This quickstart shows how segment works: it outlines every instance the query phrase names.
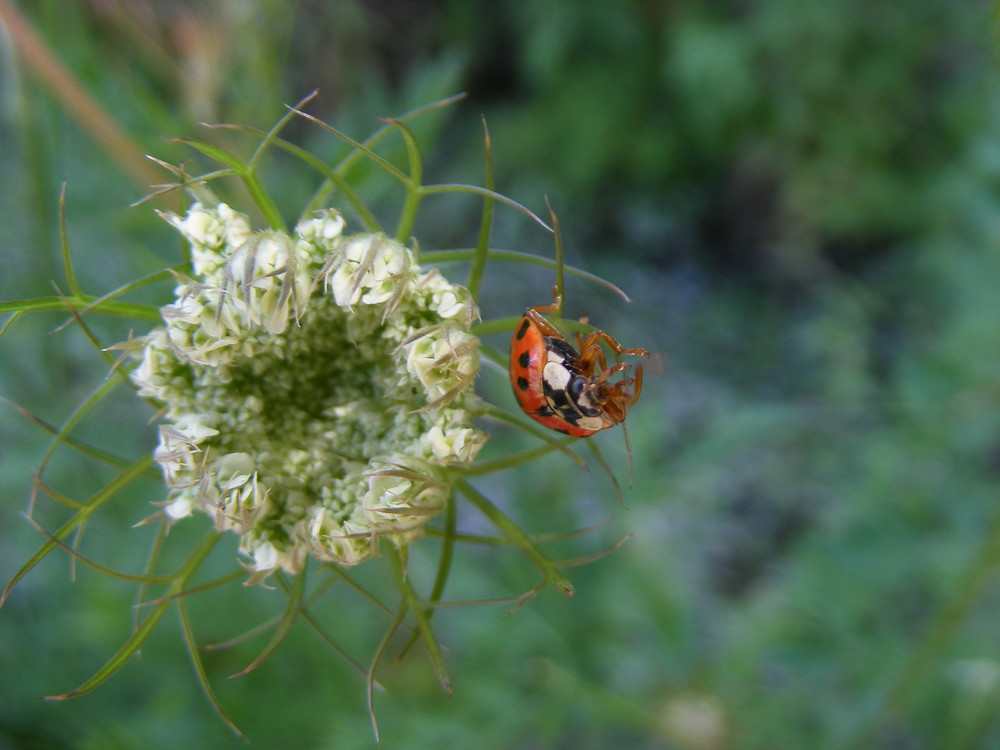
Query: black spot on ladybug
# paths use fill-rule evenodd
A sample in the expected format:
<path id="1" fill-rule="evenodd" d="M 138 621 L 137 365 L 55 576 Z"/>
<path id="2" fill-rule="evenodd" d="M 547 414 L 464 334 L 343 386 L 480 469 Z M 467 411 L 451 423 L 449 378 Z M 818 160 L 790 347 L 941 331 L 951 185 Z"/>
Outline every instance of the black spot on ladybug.
<path id="1" fill-rule="evenodd" d="M 534 415 L 542 417 L 549 417 L 554 415 L 555 413 L 549 406 L 544 406 L 537 409 L 534 413 Z"/>
<path id="2" fill-rule="evenodd" d="M 554 389 L 549 386 L 548 383 L 543 381 L 543 392 L 549 402 L 550 406 L 559 411 L 568 410 L 570 407 L 570 402 L 565 390 L 559 389 Z"/>
<path id="3" fill-rule="evenodd" d="M 558 428 L 554 431 L 556 431 L 563 434 L 569 435 L 569 431 L 565 429 L 560 429 Z"/>
<path id="4" fill-rule="evenodd" d="M 521 353 L 518 359 L 518 362 L 521 367 L 526 368 L 530 365 L 530 353 L 526 351 Z"/>
<path id="5" fill-rule="evenodd" d="M 520 390 L 525 391 L 528 389 L 529 385 L 528 380 L 523 377 L 517 377 L 517 385 Z"/>
<path id="6" fill-rule="evenodd" d="M 525 335 L 530 325 L 530 321 L 527 318 L 523 319 L 520 327 L 517 332 L 515 336 L 516 340 L 521 340 Z"/>

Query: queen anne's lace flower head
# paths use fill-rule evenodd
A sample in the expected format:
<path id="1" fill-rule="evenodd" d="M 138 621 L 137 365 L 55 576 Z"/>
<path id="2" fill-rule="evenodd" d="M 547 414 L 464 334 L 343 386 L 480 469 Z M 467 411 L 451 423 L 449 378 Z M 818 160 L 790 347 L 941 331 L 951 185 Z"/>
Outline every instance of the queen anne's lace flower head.
<path id="1" fill-rule="evenodd" d="M 329 209 L 299 223 L 292 235 L 271 231 L 253 233 L 247 218 L 223 203 L 211 208 L 196 204 L 183 216 L 163 214 L 191 243 L 194 275 L 176 287 L 176 302 L 161 309 L 165 325 L 149 334 L 134 378 L 142 394 L 165 405 L 156 457 L 169 488 L 165 514 L 176 520 L 200 509 L 214 518 L 218 529 L 232 529 L 242 536 L 241 549 L 261 576 L 278 568 L 297 573 L 307 556 L 351 566 L 373 555 L 382 536 L 402 544 L 417 538 L 450 497 L 449 468 L 469 465 L 486 436 L 472 425 L 479 404 L 470 386 L 478 368 L 478 340 L 468 332 L 476 309 L 467 290 L 447 282 L 437 271 L 422 272 L 409 249 L 381 234 L 343 235 L 344 219 Z"/>

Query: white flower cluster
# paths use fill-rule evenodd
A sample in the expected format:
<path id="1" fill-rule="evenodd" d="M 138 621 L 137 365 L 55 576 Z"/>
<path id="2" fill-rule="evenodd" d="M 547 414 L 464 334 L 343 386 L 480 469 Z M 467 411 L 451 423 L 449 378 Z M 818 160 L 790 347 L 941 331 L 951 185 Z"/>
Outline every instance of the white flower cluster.
<path id="1" fill-rule="evenodd" d="M 468 332 L 476 310 L 468 291 L 447 282 L 437 271 L 422 272 L 409 249 L 380 234 L 344 236 L 344 219 L 329 209 L 299 223 L 292 236 L 275 231 L 253 233 L 246 217 L 222 203 L 212 208 L 194 204 L 185 216 L 163 215 L 192 245 L 194 275 L 176 288 L 176 302 L 161 309 L 165 324 L 145 338 L 142 360 L 132 376 L 142 395 L 163 404 L 165 413 L 156 454 L 170 491 L 165 510 L 170 519 L 184 518 L 197 509 L 214 517 L 218 529 L 234 529 L 259 578 L 278 568 L 297 573 L 307 556 L 351 566 L 373 556 L 383 535 L 401 544 L 413 541 L 450 498 L 450 469 L 470 464 L 486 437 L 472 422 L 479 403 L 470 387 L 478 369 L 478 339 Z"/>

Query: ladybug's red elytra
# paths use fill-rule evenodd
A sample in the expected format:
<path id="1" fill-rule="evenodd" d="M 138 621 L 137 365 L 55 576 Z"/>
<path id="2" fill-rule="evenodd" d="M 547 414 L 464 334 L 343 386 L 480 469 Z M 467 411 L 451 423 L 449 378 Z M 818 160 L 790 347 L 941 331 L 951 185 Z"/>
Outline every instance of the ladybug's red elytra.
<path id="1" fill-rule="evenodd" d="M 633 365 L 621 363 L 608 366 L 601 343 L 605 343 L 617 356 L 650 356 L 645 349 L 625 349 L 608 333 L 597 329 L 585 337 L 577 333 L 578 352 L 542 314 L 559 310 L 561 299 L 554 288 L 554 300 L 551 305 L 528 308 L 516 327 L 511 343 L 509 375 L 514 394 L 524 412 L 545 427 L 573 436 L 587 436 L 625 421 L 627 409 L 638 400 L 642 383 L 642 367 L 636 364 L 633 376 L 612 383 L 608 380 L 614 374 L 628 370 Z"/>

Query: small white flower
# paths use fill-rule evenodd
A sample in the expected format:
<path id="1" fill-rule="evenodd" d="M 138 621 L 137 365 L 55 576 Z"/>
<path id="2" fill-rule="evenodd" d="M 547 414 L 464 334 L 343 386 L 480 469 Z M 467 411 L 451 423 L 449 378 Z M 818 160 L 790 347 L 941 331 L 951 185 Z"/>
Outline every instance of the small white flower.
<path id="1" fill-rule="evenodd" d="M 180 495 L 174 501 L 169 503 L 164 507 L 164 511 L 171 520 L 178 520 L 186 517 L 192 514 L 193 510 L 193 503 L 191 497 L 186 495 Z"/>
<path id="2" fill-rule="evenodd" d="M 422 272 L 409 249 L 379 233 L 344 237 L 344 219 L 334 210 L 323 210 L 300 222 L 292 236 L 272 231 L 252 234 L 247 218 L 223 204 L 210 208 L 195 203 L 184 217 L 163 216 L 192 243 L 195 278 L 182 280 L 176 291 L 177 301 L 163 308 L 164 326 L 147 335 L 141 362 L 132 374 L 142 396 L 163 404 L 165 416 L 156 453 L 169 490 L 165 513 L 173 521 L 199 510 L 214 518 L 217 528 L 236 531 L 257 580 L 275 569 L 300 570 L 307 555 L 344 565 L 358 564 L 375 554 L 383 536 L 400 545 L 415 540 L 450 498 L 449 472 L 472 462 L 486 435 L 472 425 L 479 403 L 470 387 L 478 369 L 478 340 L 468 332 L 476 310 L 467 291 L 449 283 L 435 271 Z"/>
<path id="3" fill-rule="evenodd" d="M 452 389 L 469 381 L 474 377 L 478 367 L 478 359 L 475 355 L 479 340 L 460 329 L 457 323 L 448 323 L 437 330 L 419 338 L 408 347 L 407 366 L 409 371 L 418 377 L 434 398 L 440 398 Z"/>
<path id="4" fill-rule="evenodd" d="M 271 542 L 265 541 L 255 547 L 252 553 L 254 570 L 260 572 L 271 571 L 277 567 L 279 558 L 278 551 Z"/>

